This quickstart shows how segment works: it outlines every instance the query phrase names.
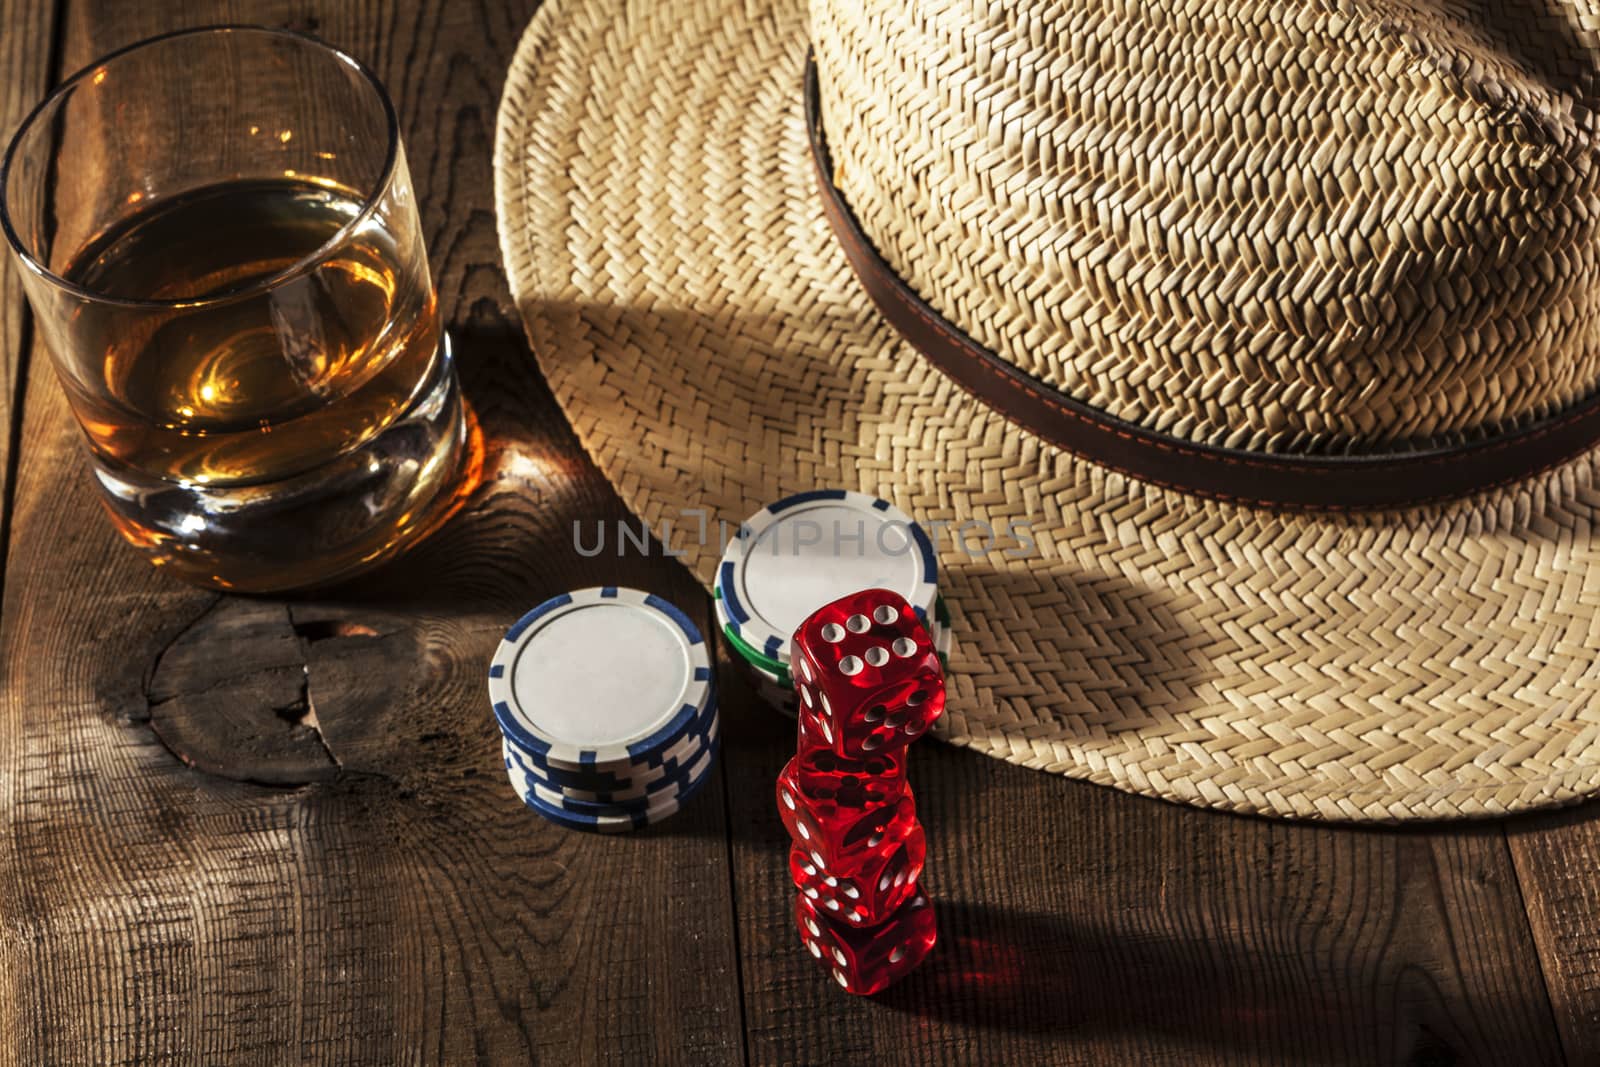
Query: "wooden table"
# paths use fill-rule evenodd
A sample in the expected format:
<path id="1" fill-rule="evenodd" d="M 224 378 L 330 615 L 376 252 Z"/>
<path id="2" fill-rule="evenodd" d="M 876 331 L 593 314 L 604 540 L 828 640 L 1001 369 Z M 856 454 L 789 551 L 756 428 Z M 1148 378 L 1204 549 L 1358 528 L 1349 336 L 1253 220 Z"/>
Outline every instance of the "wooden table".
<path id="1" fill-rule="evenodd" d="M 181 587 L 123 549 L 99 514 L 73 427 L 10 271 L 0 304 L 4 578 L 0 820 L 0 1061 L 8 1064 L 669 1062 L 1510 1065 L 1600 1063 L 1600 809 L 1592 807 L 1489 824 L 1396 831 L 1294 825 L 1194 811 L 1044 775 L 929 743 L 912 760 L 943 933 L 937 956 L 905 984 L 870 1002 L 845 997 L 797 946 L 771 785 L 792 744 L 791 724 L 764 708 L 724 658 L 724 749 L 717 780 L 675 820 L 638 835 L 602 839 L 550 827 L 518 805 L 500 771 L 481 678 L 500 631 L 525 608 L 561 590 L 606 582 L 643 586 L 693 608 L 712 629 L 706 596 L 676 564 L 658 557 L 582 559 L 570 549 L 570 523 L 625 515 L 612 491 L 583 456 L 539 377 L 511 308 L 497 254 L 489 159 L 500 81 L 536 0 L 142 0 L 0 0 L 0 133 L 7 135 L 46 87 L 105 51 L 177 25 L 248 21 L 312 31 L 368 60 L 388 83 L 402 115 L 433 265 L 469 395 L 489 436 L 488 477 L 462 514 L 407 560 L 327 597 L 251 602 Z"/>

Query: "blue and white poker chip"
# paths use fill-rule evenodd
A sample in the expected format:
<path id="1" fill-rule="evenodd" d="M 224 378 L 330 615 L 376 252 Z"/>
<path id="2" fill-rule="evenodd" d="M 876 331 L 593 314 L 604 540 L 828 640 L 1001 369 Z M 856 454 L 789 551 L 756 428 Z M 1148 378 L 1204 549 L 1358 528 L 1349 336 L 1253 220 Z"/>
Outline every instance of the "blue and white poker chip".
<path id="1" fill-rule="evenodd" d="M 583 779 L 568 775 L 553 776 L 549 770 L 540 767 L 508 741 L 502 741 L 502 755 L 509 771 L 513 766 L 522 774 L 549 790 L 574 800 L 606 804 L 624 804 L 653 796 L 681 784 L 708 749 L 714 746 L 720 732 L 714 717 L 704 733 L 685 739 L 656 764 L 644 769 L 629 781 Z"/>
<path id="2" fill-rule="evenodd" d="M 656 824 L 675 813 L 710 779 L 718 747 L 714 742 L 698 776 L 688 781 L 682 790 L 669 797 L 663 797 L 642 810 L 616 810 L 604 812 L 587 812 L 570 810 L 547 802 L 533 789 L 517 788 L 518 794 L 528 807 L 549 821 L 567 828 L 591 832 L 617 833 L 633 830 Z"/>
<path id="3" fill-rule="evenodd" d="M 717 703 L 707 644 L 697 627 L 678 608 L 656 596 L 627 588 L 603 587 L 563 594 L 535 607 L 510 628 L 493 656 L 488 681 L 491 704 L 503 737 L 502 755 L 513 789 L 531 808 L 557 823 L 587 829 L 628 829 L 667 817 L 705 780 L 718 748 Z"/>
<path id="4" fill-rule="evenodd" d="M 693 750 L 705 737 L 716 721 L 718 705 L 714 690 L 707 693 L 707 702 L 693 717 L 658 740 L 662 747 L 641 752 L 636 759 L 575 767 L 563 761 L 552 761 L 544 754 L 526 749 L 508 733 L 502 733 L 506 743 L 514 747 L 525 764 L 544 777 L 559 784 L 588 789 L 619 790 L 659 778 L 672 772 L 685 751 Z"/>
<path id="5" fill-rule="evenodd" d="M 508 772 L 514 769 L 521 774 L 511 774 L 512 785 L 525 800 L 530 794 L 547 806 L 572 814 L 618 816 L 657 812 L 669 801 L 684 798 L 709 770 L 719 747 L 719 738 L 714 734 L 695 758 L 687 763 L 670 778 L 656 784 L 656 788 L 634 797 L 599 800 L 573 796 L 567 791 L 549 784 L 525 766 L 517 763 L 514 752 Z"/>
<path id="6" fill-rule="evenodd" d="M 921 526 L 888 501 L 845 490 L 815 490 L 799 493 L 767 506 L 747 520 L 726 548 L 717 572 L 718 620 L 748 645 L 777 662 L 788 663 L 791 633 L 814 610 L 843 596 L 871 588 L 887 588 L 904 596 L 927 625 L 932 618 L 938 594 L 938 568 L 933 544 Z"/>
<path id="7" fill-rule="evenodd" d="M 629 765 L 677 739 L 707 704 L 711 683 L 710 655 L 699 629 L 681 611 L 660 597 L 630 589 L 607 587 L 581 590 L 552 598 L 527 613 L 505 634 L 488 671 L 490 698 L 502 732 L 520 747 L 552 764 L 581 769 L 607 764 Z"/>

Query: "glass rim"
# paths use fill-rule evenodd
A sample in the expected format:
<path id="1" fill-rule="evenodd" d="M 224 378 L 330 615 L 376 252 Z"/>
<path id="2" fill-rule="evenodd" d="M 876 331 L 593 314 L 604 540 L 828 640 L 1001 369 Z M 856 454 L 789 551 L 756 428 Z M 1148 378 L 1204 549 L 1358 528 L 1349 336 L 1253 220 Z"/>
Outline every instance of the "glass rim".
<path id="1" fill-rule="evenodd" d="M 287 29 L 247 24 L 220 24 L 176 30 L 144 38 L 98 57 L 53 88 L 21 121 L 0 162 L 0 230 L 26 270 L 54 287 L 96 303 L 148 309 L 187 309 L 218 305 L 260 295 L 310 271 L 348 241 L 355 232 L 369 220 L 392 181 L 399 159 L 400 133 L 397 113 L 385 86 L 370 67 L 346 51 L 310 34 Z M 214 295 L 170 300 L 130 298 L 101 293 L 71 281 L 43 264 L 25 245 L 14 226 L 8 204 L 9 181 L 22 141 L 47 112 L 70 92 L 112 62 L 138 51 L 179 38 L 227 34 L 254 35 L 287 39 L 322 50 L 357 73 L 374 92 L 383 110 L 387 136 L 385 157 L 372 190 L 360 194 L 360 210 L 322 244 L 283 269 L 242 288 Z"/>

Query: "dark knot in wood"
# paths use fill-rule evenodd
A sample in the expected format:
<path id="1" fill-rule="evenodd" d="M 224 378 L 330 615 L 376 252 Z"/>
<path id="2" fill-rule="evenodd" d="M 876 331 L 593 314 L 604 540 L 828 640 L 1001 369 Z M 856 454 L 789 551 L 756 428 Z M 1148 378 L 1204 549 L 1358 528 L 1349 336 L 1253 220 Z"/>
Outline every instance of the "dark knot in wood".
<path id="1" fill-rule="evenodd" d="M 337 778 L 345 769 L 338 741 L 382 728 L 391 708 L 402 701 L 419 659 L 413 631 L 397 618 L 355 608 L 220 597 L 209 610 L 182 632 L 158 655 L 146 689 L 150 726 L 162 743 L 186 764 L 219 777 L 279 786 L 294 786 Z"/>

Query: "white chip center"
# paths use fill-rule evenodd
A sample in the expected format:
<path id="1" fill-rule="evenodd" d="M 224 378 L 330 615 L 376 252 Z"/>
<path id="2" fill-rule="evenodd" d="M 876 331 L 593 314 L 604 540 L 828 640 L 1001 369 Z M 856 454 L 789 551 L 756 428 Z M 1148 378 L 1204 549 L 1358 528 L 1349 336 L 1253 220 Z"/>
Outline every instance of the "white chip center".
<path id="1" fill-rule="evenodd" d="M 747 549 L 742 578 L 747 606 L 780 633 L 788 634 L 817 609 L 845 595 L 871 588 L 888 588 L 909 600 L 917 594 L 924 578 L 921 556 L 904 524 L 836 503 L 797 509 L 773 522 Z"/>
<path id="2" fill-rule="evenodd" d="M 512 672 L 512 688 L 522 714 L 550 739 L 586 748 L 631 742 L 648 735 L 678 712 L 692 672 L 687 640 L 669 619 L 631 604 L 611 602 L 581 605 L 542 622 L 519 650 Z"/>

